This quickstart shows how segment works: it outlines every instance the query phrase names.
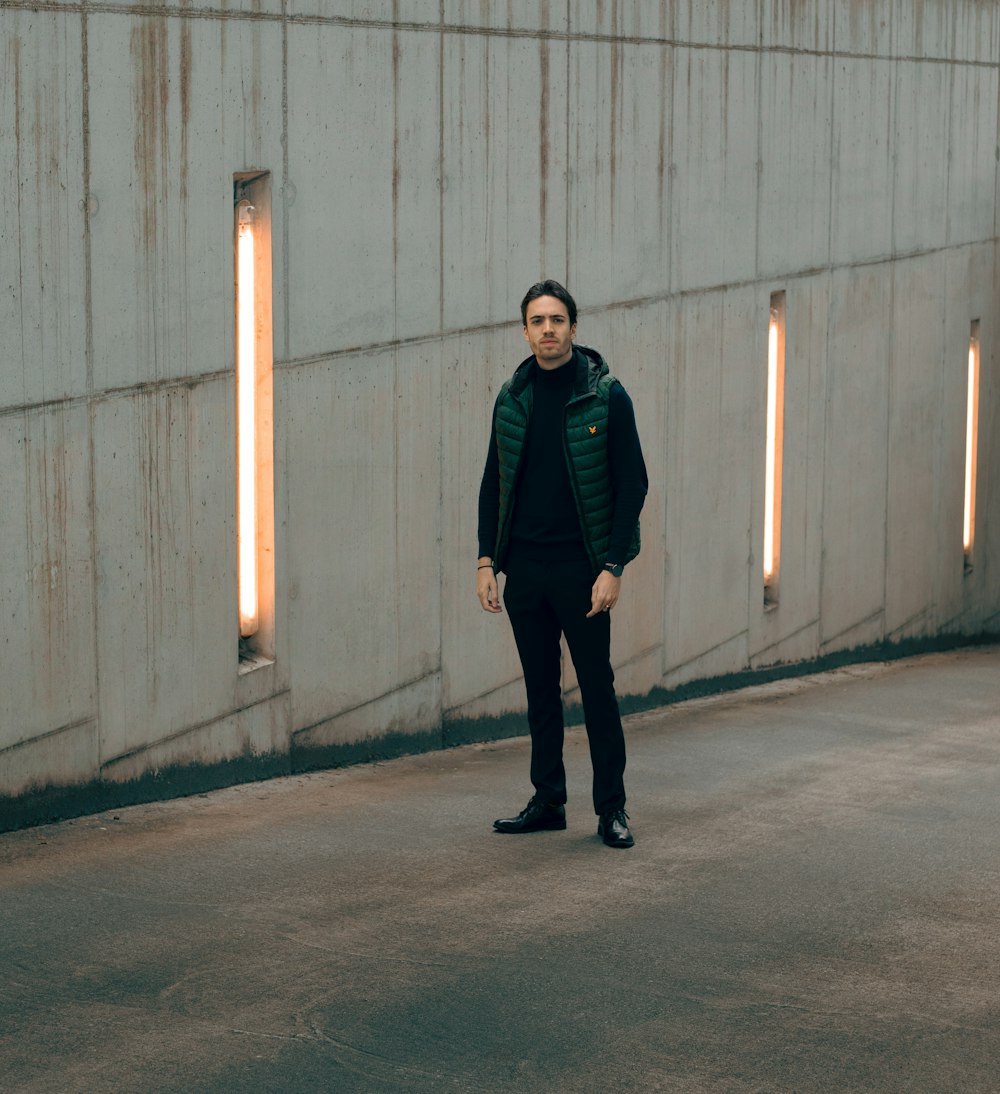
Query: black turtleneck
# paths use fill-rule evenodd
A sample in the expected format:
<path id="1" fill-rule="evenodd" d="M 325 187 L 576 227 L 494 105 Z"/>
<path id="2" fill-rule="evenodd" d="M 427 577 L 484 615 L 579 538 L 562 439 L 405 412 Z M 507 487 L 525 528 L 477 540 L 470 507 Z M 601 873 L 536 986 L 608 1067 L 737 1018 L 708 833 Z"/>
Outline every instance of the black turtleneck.
<path id="1" fill-rule="evenodd" d="M 572 394 L 576 370 L 575 356 L 557 369 L 544 370 L 535 362 L 532 366 L 533 401 L 519 476 L 516 485 L 511 528 L 510 551 L 515 556 L 543 561 L 586 560 L 587 555 L 571 485 L 563 441 L 563 419 L 565 407 Z"/>

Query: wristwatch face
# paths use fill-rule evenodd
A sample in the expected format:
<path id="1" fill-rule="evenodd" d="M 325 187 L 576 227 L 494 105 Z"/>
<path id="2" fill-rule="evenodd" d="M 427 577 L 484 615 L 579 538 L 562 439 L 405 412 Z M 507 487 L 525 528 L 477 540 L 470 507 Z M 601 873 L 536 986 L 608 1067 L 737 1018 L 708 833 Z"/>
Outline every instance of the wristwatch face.
<path id="1" fill-rule="evenodd" d="M 614 564 L 608 563 L 604 568 L 614 576 L 620 578 L 623 573 L 623 565 L 619 564 Z"/>

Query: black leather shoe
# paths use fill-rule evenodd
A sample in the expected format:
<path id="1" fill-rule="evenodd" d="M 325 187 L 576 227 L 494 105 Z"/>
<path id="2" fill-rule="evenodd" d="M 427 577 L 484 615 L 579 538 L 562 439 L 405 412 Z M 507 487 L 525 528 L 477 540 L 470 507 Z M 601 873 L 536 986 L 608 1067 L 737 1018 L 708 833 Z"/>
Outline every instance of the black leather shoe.
<path id="1" fill-rule="evenodd" d="M 629 848 L 633 846 L 635 841 L 628 827 L 628 815 L 623 807 L 618 809 L 609 811 L 600 817 L 598 825 L 598 833 L 606 845 L 616 848 Z"/>
<path id="2" fill-rule="evenodd" d="M 532 797 L 528 804 L 516 817 L 494 820 L 494 829 L 499 833 L 516 834 L 547 830 L 564 830 L 566 826 L 565 808 L 561 805 L 554 805 L 540 801 L 536 797 Z"/>

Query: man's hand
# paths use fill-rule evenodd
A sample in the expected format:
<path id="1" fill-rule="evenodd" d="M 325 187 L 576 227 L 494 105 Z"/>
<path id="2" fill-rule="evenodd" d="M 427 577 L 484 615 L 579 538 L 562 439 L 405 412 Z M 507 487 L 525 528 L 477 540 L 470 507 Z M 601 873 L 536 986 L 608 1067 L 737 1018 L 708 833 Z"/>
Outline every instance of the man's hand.
<path id="1" fill-rule="evenodd" d="M 592 588 L 592 608 L 585 618 L 590 618 L 602 612 L 609 611 L 616 605 L 620 594 L 621 579 L 613 575 L 607 570 L 602 570 L 598 575 Z"/>
<path id="2" fill-rule="evenodd" d="M 477 573 L 477 595 L 483 610 L 493 613 L 501 613 L 503 609 L 500 604 L 498 585 L 495 572 L 489 557 L 479 559 Z"/>

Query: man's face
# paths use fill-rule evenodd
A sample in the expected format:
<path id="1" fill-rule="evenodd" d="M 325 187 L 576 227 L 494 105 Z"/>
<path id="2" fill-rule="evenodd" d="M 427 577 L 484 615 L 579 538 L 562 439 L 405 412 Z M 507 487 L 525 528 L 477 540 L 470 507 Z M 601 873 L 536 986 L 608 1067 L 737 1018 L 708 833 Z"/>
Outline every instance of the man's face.
<path id="1" fill-rule="evenodd" d="M 572 341 L 575 336 L 576 324 L 571 326 L 566 306 L 554 297 L 545 295 L 530 301 L 527 306 L 524 333 L 540 367 L 547 370 L 555 369 L 569 361 L 572 355 Z"/>

